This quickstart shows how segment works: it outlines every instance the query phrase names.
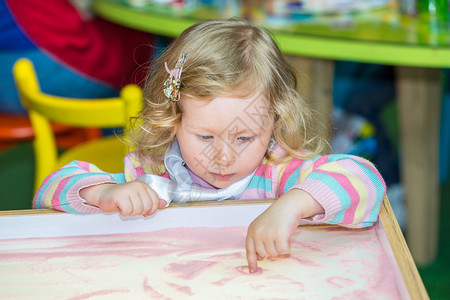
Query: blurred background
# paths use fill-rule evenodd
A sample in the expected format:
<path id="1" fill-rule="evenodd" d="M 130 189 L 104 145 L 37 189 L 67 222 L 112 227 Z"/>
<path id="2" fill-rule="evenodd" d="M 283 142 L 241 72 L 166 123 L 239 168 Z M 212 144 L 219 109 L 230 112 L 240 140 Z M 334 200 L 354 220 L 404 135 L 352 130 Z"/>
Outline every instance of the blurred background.
<path id="1" fill-rule="evenodd" d="M 25 56 L 33 62 L 43 91 L 54 95 L 87 99 L 117 96 L 120 89 L 128 83 L 143 84 L 149 62 L 166 48 L 172 39 L 188 25 L 204 19 L 241 17 L 266 27 L 277 37 L 277 33 L 327 39 L 370 42 L 376 44 L 402 45 L 439 51 L 450 51 L 449 17 L 450 1 L 444 0 L 300 0 L 294 1 L 224 0 L 55 0 L 50 2 L 34 0 L 1 0 L 0 5 L 0 210 L 30 209 L 33 192 L 34 161 L 32 144 L 33 134 L 26 111 L 20 103 L 12 76 L 12 66 L 17 59 Z M 402 136 L 399 123 L 398 85 L 395 61 L 383 63 L 387 58 L 369 61 L 338 53 L 336 57 L 346 57 L 346 59 L 333 59 L 333 65 L 329 92 L 333 106 L 330 110 L 333 131 L 330 141 L 334 152 L 361 155 L 373 161 L 383 175 L 388 186 L 388 195 L 397 219 L 403 231 L 407 232 L 407 206 L 405 202 L 405 185 L 402 179 L 401 167 L 404 163 L 401 148 Z M 450 57 L 447 53 L 439 66 L 439 60 L 430 65 L 418 63 L 414 66 L 437 69 L 440 98 L 439 109 L 434 117 L 439 121 L 439 141 L 437 154 L 438 166 L 437 183 L 439 191 L 438 210 L 438 242 L 436 255 L 429 261 L 417 265 L 431 299 L 448 299 L 450 294 L 450 240 L 447 232 L 450 228 L 450 185 L 449 181 L 450 133 L 450 88 L 449 75 Z M 125 19 L 128 11 L 180 21 L 176 28 L 154 30 L 134 25 Z M 58 133 L 58 143 L 61 151 L 92 137 L 82 129 L 67 128 Z M 299 77 L 300 90 L 312 98 L 310 87 L 320 83 L 307 71 Z M 107 17 L 115 11 L 122 21 Z M 96 136 L 111 134 L 101 130 Z"/>

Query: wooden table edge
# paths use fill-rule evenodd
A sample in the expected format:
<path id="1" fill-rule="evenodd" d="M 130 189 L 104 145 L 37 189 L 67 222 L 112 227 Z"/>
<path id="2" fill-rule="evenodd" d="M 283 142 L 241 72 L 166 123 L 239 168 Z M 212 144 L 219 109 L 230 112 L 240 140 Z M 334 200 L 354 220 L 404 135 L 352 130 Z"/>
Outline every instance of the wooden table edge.
<path id="1" fill-rule="evenodd" d="M 393 211 L 387 196 L 385 196 L 379 214 L 379 220 L 382 224 L 394 254 L 400 270 L 402 274 L 409 293 L 412 300 L 430 299 L 417 268 L 402 232 L 393 212 Z"/>

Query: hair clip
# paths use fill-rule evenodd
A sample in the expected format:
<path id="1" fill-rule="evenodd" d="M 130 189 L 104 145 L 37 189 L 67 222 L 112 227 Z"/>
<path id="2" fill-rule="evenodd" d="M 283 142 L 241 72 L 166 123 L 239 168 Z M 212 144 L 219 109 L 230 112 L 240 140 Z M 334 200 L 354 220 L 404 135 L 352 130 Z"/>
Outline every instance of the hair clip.
<path id="1" fill-rule="evenodd" d="M 272 152 L 273 147 L 275 143 L 275 139 L 272 137 L 270 140 L 268 147 L 267 152 L 268 153 Z"/>
<path id="2" fill-rule="evenodd" d="M 174 69 L 170 70 L 167 65 L 167 62 L 164 63 L 166 71 L 169 73 L 169 77 L 164 81 L 164 87 L 163 91 L 165 96 L 170 100 L 176 102 L 180 100 L 181 72 L 182 74 L 183 65 L 186 59 L 186 54 L 181 54 L 178 60 Z"/>

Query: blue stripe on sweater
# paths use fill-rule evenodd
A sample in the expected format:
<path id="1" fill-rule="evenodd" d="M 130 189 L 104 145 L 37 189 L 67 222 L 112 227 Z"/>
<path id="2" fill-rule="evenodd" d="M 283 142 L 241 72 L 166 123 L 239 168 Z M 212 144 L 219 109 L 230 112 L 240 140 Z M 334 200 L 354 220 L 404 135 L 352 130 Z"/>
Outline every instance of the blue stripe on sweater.
<path id="1" fill-rule="evenodd" d="M 300 175 L 300 167 L 293 172 L 292 173 L 286 181 L 283 192 L 283 194 L 287 192 L 289 190 L 295 185 L 296 185 L 299 179 Z"/>
<path id="2" fill-rule="evenodd" d="M 339 198 L 341 204 L 341 208 L 339 212 L 337 212 L 333 218 L 329 223 L 334 224 L 338 224 L 343 222 L 345 211 L 349 208 L 351 204 L 351 200 L 349 195 L 347 191 L 341 186 L 333 176 L 327 174 L 321 173 L 311 173 L 307 178 L 310 179 L 316 180 L 321 182 L 330 188 Z"/>
<path id="3" fill-rule="evenodd" d="M 251 189 L 264 190 L 267 192 L 273 191 L 272 190 L 272 182 L 270 179 L 260 176 L 257 175 L 252 178 L 249 184 L 246 189 L 247 190 Z"/>
<path id="4" fill-rule="evenodd" d="M 76 171 L 80 169 L 80 167 L 76 164 L 70 163 L 70 164 L 65 167 L 65 168 L 61 169 L 51 177 L 51 179 L 41 187 L 40 191 L 37 197 L 36 206 L 38 209 L 43 207 L 40 204 L 40 200 L 42 199 L 44 192 L 48 189 L 49 185 L 53 184 L 54 181 L 64 176 L 69 176 L 75 172 Z"/>

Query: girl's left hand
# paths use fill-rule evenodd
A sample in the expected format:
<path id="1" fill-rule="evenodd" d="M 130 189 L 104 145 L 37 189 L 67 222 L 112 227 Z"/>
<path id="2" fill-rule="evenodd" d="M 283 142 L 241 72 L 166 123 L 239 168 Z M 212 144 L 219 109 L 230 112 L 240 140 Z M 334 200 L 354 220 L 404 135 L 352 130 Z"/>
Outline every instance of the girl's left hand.
<path id="1" fill-rule="evenodd" d="M 295 189 L 288 192 L 278 199 L 265 211 L 250 224 L 247 235 L 246 244 L 246 249 L 248 265 L 250 273 L 256 272 L 257 268 L 257 260 L 262 260 L 266 257 L 274 257 L 290 253 L 290 239 L 303 218 L 310 217 L 324 212 L 322 206 L 309 194 L 302 190 Z"/>

